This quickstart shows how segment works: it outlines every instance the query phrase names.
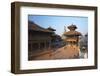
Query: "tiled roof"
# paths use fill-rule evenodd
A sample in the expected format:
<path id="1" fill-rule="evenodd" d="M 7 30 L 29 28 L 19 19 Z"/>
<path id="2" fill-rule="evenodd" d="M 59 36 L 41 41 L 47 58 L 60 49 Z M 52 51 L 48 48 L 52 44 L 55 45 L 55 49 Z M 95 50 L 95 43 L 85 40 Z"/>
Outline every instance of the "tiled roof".
<path id="1" fill-rule="evenodd" d="M 56 30 L 50 27 L 47 28 L 47 29 L 52 31 L 56 31 Z"/>
<path id="2" fill-rule="evenodd" d="M 53 32 L 49 30 L 42 27 L 31 21 L 28 21 L 28 29 L 31 30 L 36 31 L 47 32 L 51 33 Z"/>
<path id="3" fill-rule="evenodd" d="M 76 31 L 67 31 L 69 32 L 65 32 L 64 35 L 76 35 L 81 36 L 81 33 Z"/>
<path id="4" fill-rule="evenodd" d="M 76 25 L 73 25 L 73 24 L 67 27 L 70 29 L 72 28 L 77 29 Z"/>

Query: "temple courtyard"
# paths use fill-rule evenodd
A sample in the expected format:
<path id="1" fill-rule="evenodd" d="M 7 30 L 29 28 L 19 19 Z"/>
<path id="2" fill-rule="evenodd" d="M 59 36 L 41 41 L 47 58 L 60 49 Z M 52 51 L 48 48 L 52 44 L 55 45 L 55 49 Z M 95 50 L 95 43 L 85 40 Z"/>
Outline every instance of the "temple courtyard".
<path id="1" fill-rule="evenodd" d="M 30 22 L 29 20 L 28 36 L 29 34 L 28 38 L 29 36 L 28 40 L 29 38 L 28 43 L 28 60 L 45 60 L 60 59 L 72 59 L 87 58 L 87 54 L 88 56 L 87 51 L 88 53 L 87 48 L 88 50 L 87 45 L 87 41 L 85 42 L 84 40 L 82 43 L 80 39 L 82 36 L 81 32 L 79 32 L 75 29 L 77 29 L 77 26 L 73 24 L 72 24 L 68 26 L 67 27 L 70 30 L 66 31 L 66 27 L 65 27 L 64 28 L 64 32 L 61 36 L 55 33 L 56 29 L 54 29 L 50 27 L 46 28 L 46 29 L 41 27 L 33 22 Z"/>
<path id="2" fill-rule="evenodd" d="M 31 52 L 29 56 L 30 56 L 29 59 L 30 60 L 46 60 L 50 59 L 48 60 L 53 59 L 70 59 L 79 58 L 79 48 L 75 46 L 63 46 L 65 47 L 55 48 L 51 49 L 43 51 L 44 52 L 33 53 Z"/>

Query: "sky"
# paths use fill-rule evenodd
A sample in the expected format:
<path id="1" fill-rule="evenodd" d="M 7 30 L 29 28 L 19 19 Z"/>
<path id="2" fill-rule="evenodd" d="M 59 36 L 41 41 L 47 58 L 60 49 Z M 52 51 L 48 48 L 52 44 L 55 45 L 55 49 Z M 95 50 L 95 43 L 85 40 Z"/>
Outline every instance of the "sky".
<path id="1" fill-rule="evenodd" d="M 78 31 L 82 33 L 84 36 L 88 31 L 88 17 L 83 17 L 69 16 L 60 16 L 46 15 L 28 15 L 28 20 L 32 21 L 40 26 L 44 28 L 52 27 L 52 28 L 56 29 L 55 33 L 61 36 L 62 36 L 62 35 L 64 32 L 64 25 L 66 27 L 66 31 L 70 31 L 69 30 L 67 27 L 72 24 L 76 25 L 77 27 L 76 31 Z"/>

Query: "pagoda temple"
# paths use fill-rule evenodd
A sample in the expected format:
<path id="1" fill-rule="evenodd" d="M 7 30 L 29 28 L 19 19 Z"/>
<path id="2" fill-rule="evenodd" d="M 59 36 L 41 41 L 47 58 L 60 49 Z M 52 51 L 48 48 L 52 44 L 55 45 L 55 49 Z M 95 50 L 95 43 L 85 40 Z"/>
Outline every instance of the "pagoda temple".
<path id="1" fill-rule="evenodd" d="M 77 29 L 76 25 L 71 24 L 73 25 L 68 26 L 69 31 L 65 31 L 64 34 L 65 37 L 65 41 L 67 45 L 72 45 L 70 46 L 74 45 L 78 46 L 79 42 L 79 36 L 81 36 L 81 33 L 75 30 Z"/>
<path id="2" fill-rule="evenodd" d="M 69 30 L 70 31 L 66 31 L 66 29 L 63 35 L 65 36 L 64 40 L 66 44 L 66 46 L 64 47 L 68 54 L 68 58 L 79 58 L 80 47 L 79 46 L 79 36 L 83 35 L 79 32 L 75 30 L 77 29 L 76 25 L 72 25 L 74 24 L 71 25 L 67 27 Z"/>

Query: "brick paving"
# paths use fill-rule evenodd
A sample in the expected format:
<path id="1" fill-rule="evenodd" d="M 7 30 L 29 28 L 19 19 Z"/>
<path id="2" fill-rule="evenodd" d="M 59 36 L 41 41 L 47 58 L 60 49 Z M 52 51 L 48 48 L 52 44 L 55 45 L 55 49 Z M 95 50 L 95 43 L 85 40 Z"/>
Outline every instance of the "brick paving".
<path id="1" fill-rule="evenodd" d="M 33 55 L 31 54 L 30 60 L 46 60 L 50 59 L 48 60 L 53 59 L 69 59 L 78 58 L 79 54 L 79 47 L 71 46 L 65 46 L 63 47 L 50 50 L 47 51 L 47 50 L 41 53 L 37 53 L 39 54 L 34 56 L 34 53 Z"/>

